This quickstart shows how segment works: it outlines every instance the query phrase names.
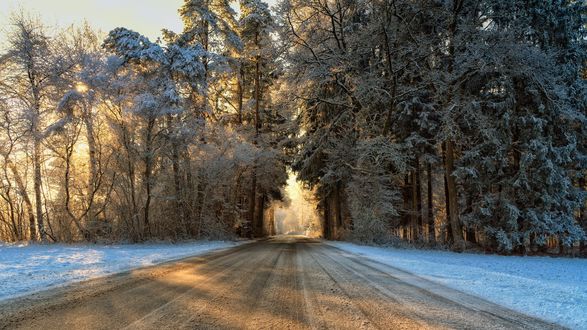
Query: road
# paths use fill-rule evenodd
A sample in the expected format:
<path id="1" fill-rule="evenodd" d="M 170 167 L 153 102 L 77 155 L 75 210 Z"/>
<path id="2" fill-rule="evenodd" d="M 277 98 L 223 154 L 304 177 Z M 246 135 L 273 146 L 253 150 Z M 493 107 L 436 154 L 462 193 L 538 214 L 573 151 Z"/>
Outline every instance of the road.
<path id="1" fill-rule="evenodd" d="M 246 244 L 232 249 L 80 283 L 0 304 L 0 328 L 21 329 L 302 329 L 557 329 L 557 326 L 520 314 L 486 301 L 434 283 L 394 268 L 342 251 L 316 240 L 301 238 L 278 238 Z"/>

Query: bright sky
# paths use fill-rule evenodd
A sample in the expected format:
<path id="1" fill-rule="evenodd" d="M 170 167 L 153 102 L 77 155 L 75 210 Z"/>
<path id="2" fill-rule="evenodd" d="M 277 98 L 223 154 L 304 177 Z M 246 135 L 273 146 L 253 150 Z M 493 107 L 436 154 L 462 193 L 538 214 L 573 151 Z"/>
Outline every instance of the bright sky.
<path id="1" fill-rule="evenodd" d="M 182 26 L 177 11 L 184 0 L 0 0 L 0 37 L 8 27 L 10 13 L 22 10 L 40 16 L 48 26 L 58 26 L 62 27 L 83 22 L 85 18 L 90 25 L 105 32 L 121 26 L 127 27 L 143 34 L 154 40 L 160 35 L 160 29 L 165 28 L 176 31 L 180 31 Z"/>
<path id="2" fill-rule="evenodd" d="M 154 41 L 160 34 L 160 30 L 164 28 L 179 32 L 183 28 L 177 12 L 184 0 L 0 0 L 0 44 L 2 44 L 4 34 L 9 25 L 9 17 L 12 12 L 22 10 L 40 16 L 48 26 L 55 26 L 64 27 L 82 22 L 86 20 L 94 27 L 106 33 L 116 27 L 126 27 L 145 35 Z M 277 0 L 268 0 L 271 7 Z"/>

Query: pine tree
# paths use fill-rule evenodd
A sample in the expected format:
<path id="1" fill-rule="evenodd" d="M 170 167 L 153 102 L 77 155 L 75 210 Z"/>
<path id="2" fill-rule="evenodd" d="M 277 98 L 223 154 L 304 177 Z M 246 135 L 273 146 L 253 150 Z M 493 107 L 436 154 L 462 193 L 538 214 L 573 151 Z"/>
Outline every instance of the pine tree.
<path id="1" fill-rule="evenodd" d="M 271 32 L 273 20 L 267 4 L 259 0 L 242 0 L 240 4 L 241 14 L 239 24 L 239 33 L 243 43 L 243 53 L 241 57 L 239 82 L 248 76 L 253 83 L 250 102 L 251 106 L 251 118 L 254 128 L 253 144 L 265 144 L 261 136 L 263 125 L 269 124 L 267 116 L 269 101 L 264 99 L 269 96 L 266 92 L 270 82 L 269 61 L 268 57 L 272 55 L 270 46 L 271 42 Z M 252 226 L 253 235 L 258 236 L 262 235 L 262 220 L 265 197 L 263 193 L 259 194 L 258 179 L 258 162 L 253 166 L 248 214 L 249 220 Z M 246 90 L 249 87 L 242 82 L 240 86 L 241 90 L 239 104 L 242 104 L 245 93 L 242 89 Z M 242 116 L 243 106 L 239 106 L 239 116 Z"/>
<path id="2" fill-rule="evenodd" d="M 459 64 L 463 80 L 461 91 L 463 127 L 469 143 L 464 148 L 457 172 L 468 192 L 473 207 L 465 214 L 467 225 L 482 229 L 499 251 L 510 252 L 516 248 L 528 251 L 529 247 L 545 246 L 549 237 L 557 237 L 562 246 L 568 247 L 584 238 L 584 233 L 577 225 L 574 213 L 584 201 L 583 193 L 573 185 L 573 176 L 581 166 L 584 155 L 577 146 L 582 137 L 575 127 L 578 120 L 584 123 L 584 117 L 574 95 L 575 87 L 581 84 L 578 64 L 585 55 L 578 49 L 584 45 L 581 21 L 574 4 L 563 2 L 537 2 L 532 4 L 489 2 L 482 23 L 490 28 L 478 32 L 476 41 L 467 45 Z"/>

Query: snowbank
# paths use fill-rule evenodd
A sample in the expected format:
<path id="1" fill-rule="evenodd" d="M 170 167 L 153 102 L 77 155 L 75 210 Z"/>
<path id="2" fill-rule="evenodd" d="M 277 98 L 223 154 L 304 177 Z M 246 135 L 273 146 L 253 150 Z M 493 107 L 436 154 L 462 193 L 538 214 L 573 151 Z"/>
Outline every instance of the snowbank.
<path id="1" fill-rule="evenodd" d="M 166 261 L 205 253 L 210 251 L 234 246 L 239 243 L 224 241 L 199 241 L 194 242 L 175 244 L 90 245 L 64 245 L 60 244 L 48 245 L 0 244 L 0 300 L 17 297 L 48 288 L 124 271 L 135 268 L 152 265 Z"/>
<path id="2" fill-rule="evenodd" d="M 385 264 L 404 270 L 452 288 L 478 296 L 518 311 L 576 329 L 587 329 L 587 260 L 583 259 L 552 258 L 548 257 L 521 257 L 471 254 L 463 254 L 439 251 L 394 249 L 362 246 L 341 242 L 326 242 L 328 244 L 348 252 L 355 253 Z"/>

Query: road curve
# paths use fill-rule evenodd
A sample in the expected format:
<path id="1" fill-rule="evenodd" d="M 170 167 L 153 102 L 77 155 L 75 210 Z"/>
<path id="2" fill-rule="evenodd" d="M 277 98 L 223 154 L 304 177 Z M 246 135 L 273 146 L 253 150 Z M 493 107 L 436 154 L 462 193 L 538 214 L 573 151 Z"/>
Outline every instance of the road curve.
<path id="1" fill-rule="evenodd" d="M 0 305 L 0 329 L 268 329 L 556 329 L 561 327 L 510 310 L 486 301 L 434 283 L 400 270 L 337 249 L 315 240 L 300 238 L 278 238 L 243 245 L 232 249 L 80 283 L 5 302 Z"/>

